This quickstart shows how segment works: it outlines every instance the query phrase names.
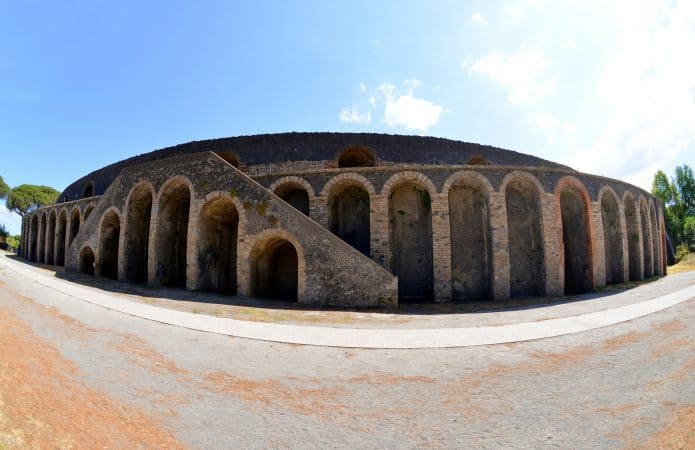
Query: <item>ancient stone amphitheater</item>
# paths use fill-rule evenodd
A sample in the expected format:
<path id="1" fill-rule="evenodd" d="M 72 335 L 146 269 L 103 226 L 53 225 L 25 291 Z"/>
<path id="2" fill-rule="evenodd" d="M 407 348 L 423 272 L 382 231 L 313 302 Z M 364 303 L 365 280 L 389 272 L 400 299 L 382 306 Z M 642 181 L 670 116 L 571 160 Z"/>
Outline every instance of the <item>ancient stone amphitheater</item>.
<path id="1" fill-rule="evenodd" d="M 320 133 L 291 133 L 228 138 L 188 143 L 134 157 L 103 168 L 76 181 L 61 194 L 58 203 L 35 211 L 23 217 L 23 257 L 78 272 L 154 286 L 176 286 L 236 295 L 296 300 L 300 303 L 323 306 L 392 308 L 400 302 L 442 302 L 478 300 L 505 301 L 511 297 L 552 296 L 586 292 L 608 284 L 665 274 L 665 240 L 662 205 L 646 191 L 616 180 L 580 173 L 568 167 L 517 152 L 437 138 L 370 134 Z"/>

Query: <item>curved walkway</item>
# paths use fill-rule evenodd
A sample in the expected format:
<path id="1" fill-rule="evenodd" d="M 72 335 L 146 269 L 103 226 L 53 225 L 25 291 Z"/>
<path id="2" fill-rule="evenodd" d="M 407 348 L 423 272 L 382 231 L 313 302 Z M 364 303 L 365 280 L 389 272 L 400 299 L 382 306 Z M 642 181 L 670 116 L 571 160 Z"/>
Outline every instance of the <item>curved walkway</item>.
<path id="1" fill-rule="evenodd" d="M 695 285 L 651 299 L 610 309 L 566 317 L 502 325 L 452 328 L 404 329 L 366 329 L 292 325 L 254 322 L 200 315 L 133 302 L 102 291 L 50 277 L 24 264 L 10 260 L 3 254 L 0 258 L 0 265 L 12 270 L 34 281 L 75 298 L 127 314 L 158 322 L 191 329 L 236 337 L 284 343 L 349 348 L 401 349 L 463 347 L 526 341 L 570 334 L 612 325 L 638 318 L 667 308 L 695 297 Z"/>

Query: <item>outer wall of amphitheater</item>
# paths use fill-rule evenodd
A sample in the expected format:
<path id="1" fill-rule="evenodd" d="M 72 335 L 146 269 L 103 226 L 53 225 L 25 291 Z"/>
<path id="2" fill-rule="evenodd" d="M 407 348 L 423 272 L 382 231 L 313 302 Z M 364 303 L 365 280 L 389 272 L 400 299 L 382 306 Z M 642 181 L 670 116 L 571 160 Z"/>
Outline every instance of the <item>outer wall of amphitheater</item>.
<path id="1" fill-rule="evenodd" d="M 378 135 L 320 135 L 321 140 L 341 140 L 329 150 L 312 154 L 310 160 L 281 156 L 259 161 L 259 150 L 229 149 L 235 138 L 211 143 L 209 151 L 196 143 L 158 151 L 104 168 L 72 184 L 61 196 L 59 203 L 24 216 L 21 253 L 27 260 L 65 266 L 67 270 L 155 286 L 177 286 L 236 295 L 289 299 L 317 306 L 372 308 L 394 308 L 399 302 L 504 301 L 514 297 L 549 296 L 587 292 L 606 285 L 665 274 L 665 240 L 662 204 L 645 191 L 619 181 L 577 172 L 567 167 L 514 152 L 450 141 L 411 161 L 398 161 L 393 150 L 380 151 Z M 431 138 L 402 137 L 404 146 L 427 146 Z M 451 151 L 450 145 L 462 145 L 461 150 Z M 302 135 L 290 137 L 300 143 Z"/>

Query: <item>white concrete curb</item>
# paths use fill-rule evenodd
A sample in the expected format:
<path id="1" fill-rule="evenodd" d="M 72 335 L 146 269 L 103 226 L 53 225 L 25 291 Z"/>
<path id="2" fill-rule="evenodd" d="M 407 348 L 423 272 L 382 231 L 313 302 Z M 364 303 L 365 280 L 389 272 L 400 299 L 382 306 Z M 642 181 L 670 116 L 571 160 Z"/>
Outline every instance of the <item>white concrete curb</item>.
<path id="1" fill-rule="evenodd" d="M 238 337 L 283 343 L 352 348 L 401 349 L 462 347 L 517 342 L 546 338 L 590 330 L 632 320 L 667 308 L 695 297 L 695 285 L 676 292 L 641 302 L 612 309 L 575 316 L 506 325 L 459 328 L 421 329 L 359 329 L 288 325 L 245 321 L 201 315 L 167 309 L 125 300 L 96 289 L 47 276 L 5 257 L 0 257 L 0 264 L 34 281 L 68 295 L 106 308 L 149 320 L 196 330 Z"/>

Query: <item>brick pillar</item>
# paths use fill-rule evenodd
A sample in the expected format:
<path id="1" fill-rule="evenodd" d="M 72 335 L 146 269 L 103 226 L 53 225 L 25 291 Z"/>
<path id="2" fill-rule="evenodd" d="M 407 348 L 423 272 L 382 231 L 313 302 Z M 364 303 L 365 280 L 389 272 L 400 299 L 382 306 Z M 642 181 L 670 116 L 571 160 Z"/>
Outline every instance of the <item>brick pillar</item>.
<path id="1" fill-rule="evenodd" d="M 443 303 L 451 301 L 451 279 L 452 275 L 451 264 L 451 247 L 450 224 L 448 194 L 436 194 L 431 198 L 433 257 L 434 287 L 434 301 L 437 303 Z"/>
<path id="2" fill-rule="evenodd" d="M 372 259 L 387 270 L 390 270 L 389 232 L 388 199 L 386 195 L 373 195 L 370 200 L 370 243 Z"/>
<path id="3" fill-rule="evenodd" d="M 542 234 L 544 249 L 545 281 L 545 296 L 557 296 L 564 294 L 564 262 L 562 252 L 562 235 L 561 216 L 559 199 L 553 194 L 543 192 L 540 196 L 541 211 L 542 217 Z"/>
<path id="4" fill-rule="evenodd" d="M 635 209 L 637 226 L 638 238 L 638 245 L 639 267 L 639 279 L 643 280 L 645 276 L 644 265 L 644 260 L 645 256 L 643 250 L 644 250 L 643 241 L 643 233 L 642 228 L 641 211 L 640 206 L 638 201 L 636 199 L 635 204 Z"/>
<path id="5" fill-rule="evenodd" d="M 325 228 L 328 228 L 328 213 L 327 211 L 328 197 L 319 196 L 310 199 L 309 204 L 310 213 L 309 214 L 310 218 Z"/>
<path id="6" fill-rule="evenodd" d="M 593 272 L 593 287 L 596 288 L 606 286 L 606 273 L 605 250 L 604 234 L 602 216 L 602 208 L 600 202 L 592 202 L 590 205 L 591 210 L 590 212 L 591 234 L 590 238 L 591 242 L 591 252 Z"/>
<path id="7" fill-rule="evenodd" d="M 157 275 L 157 258 L 158 256 L 156 248 L 156 239 L 158 232 L 158 227 L 157 225 L 159 213 L 159 203 L 155 197 L 153 201 L 150 220 L 150 236 L 148 242 L 148 284 L 151 286 L 157 286 L 159 282 Z M 84 221 L 82 225 L 84 227 Z"/>
<path id="8" fill-rule="evenodd" d="M 510 268 L 508 234 L 508 221 L 506 207 L 506 198 L 503 192 L 490 193 L 489 206 L 489 216 L 491 247 L 492 278 L 491 282 L 492 298 L 497 301 L 504 301 L 509 299 L 510 295 Z"/>
<path id="9" fill-rule="evenodd" d="M 187 233 L 186 266 L 186 288 L 189 290 L 195 290 L 200 288 L 200 272 L 197 255 L 198 255 L 198 220 L 201 210 L 206 202 L 205 198 L 197 200 L 192 196 L 190 204 Z"/>
<path id="10" fill-rule="evenodd" d="M 43 224 L 41 219 L 41 215 L 39 213 L 38 218 L 38 226 L 37 249 L 37 256 L 36 261 L 39 263 L 44 263 L 45 253 L 42 255 L 41 249 L 43 249 L 45 244 L 44 242 L 45 232 Z"/>
<path id="11" fill-rule="evenodd" d="M 619 216 L 620 236 L 622 244 L 623 275 L 623 282 L 629 281 L 629 251 L 628 232 L 624 205 L 621 200 L 619 203 L 619 210 L 618 212 Z"/>

